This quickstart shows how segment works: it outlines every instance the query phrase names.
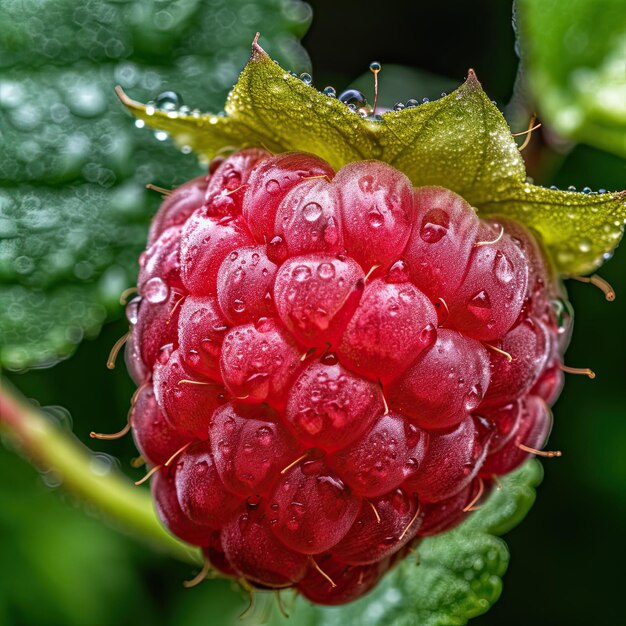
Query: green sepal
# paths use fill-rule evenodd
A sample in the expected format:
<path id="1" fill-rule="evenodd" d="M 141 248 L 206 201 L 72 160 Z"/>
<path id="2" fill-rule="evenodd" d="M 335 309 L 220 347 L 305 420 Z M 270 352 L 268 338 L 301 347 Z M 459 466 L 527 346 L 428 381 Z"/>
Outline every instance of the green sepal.
<path id="1" fill-rule="evenodd" d="M 524 162 L 506 120 L 484 92 L 474 72 L 470 70 L 466 81 L 454 92 L 435 101 L 378 116 L 361 117 L 335 98 L 327 96 L 284 70 L 254 41 L 250 59 L 228 97 L 223 114 L 193 115 L 161 110 L 132 100 L 119 88 L 118 95 L 131 112 L 151 127 L 167 132 L 179 145 L 188 147 L 209 159 L 222 151 L 253 146 L 263 147 L 272 152 L 295 151 L 311 152 L 325 159 L 336 169 L 352 161 L 374 159 L 385 161 L 404 172 L 415 186 L 440 185 L 449 188 L 463 196 L 476 208 L 481 217 L 499 215 L 512 218 L 532 228 L 542 237 L 558 271 L 565 275 L 589 273 L 598 267 L 620 242 L 626 217 L 626 193 L 592 194 L 547 189 L 527 183 Z"/>

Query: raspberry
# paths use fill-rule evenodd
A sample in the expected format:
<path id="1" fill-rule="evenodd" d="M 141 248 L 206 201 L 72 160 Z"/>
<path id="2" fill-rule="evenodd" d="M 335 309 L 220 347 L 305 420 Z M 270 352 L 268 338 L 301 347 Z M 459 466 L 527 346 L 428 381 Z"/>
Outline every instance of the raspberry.
<path id="1" fill-rule="evenodd" d="M 150 231 L 149 246 L 139 261 L 138 297 L 127 306 L 132 330 L 126 352 L 127 365 L 140 388 L 130 418 L 137 447 L 154 470 L 152 488 L 159 516 L 172 533 L 199 547 L 216 570 L 262 588 L 293 586 L 315 603 L 342 604 L 363 595 L 421 538 L 440 533 L 460 523 L 489 491 L 496 477 L 513 470 L 545 443 L 552 422 L 548 406 L 556 400 L 562 384 L 561 359 L 571 332 L 571 311 L 540 245 L 525 228 L 506 219 L 481 220 L 465 199 L 442 187 L 413 188 L 407 177 L 382 161 L 353 162 L 336 172 L 318 157 L 302 153 L 270 154 L 251 148 L 214 163 L 208 173 L 171 192 L 156 215 Z"/>

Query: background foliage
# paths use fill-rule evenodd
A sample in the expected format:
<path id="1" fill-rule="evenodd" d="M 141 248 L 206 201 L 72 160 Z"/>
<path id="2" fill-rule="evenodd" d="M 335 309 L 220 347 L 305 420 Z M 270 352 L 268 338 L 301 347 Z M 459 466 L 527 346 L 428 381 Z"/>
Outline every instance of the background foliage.
<path id="1" fill-rule="evenodd" d="M 74 356 L 49 369 L 9 375 L 22 391 L 45 405 L 62 405 L 68 409 L 50 409 L 51 417 L 70 427 L 85 442 L 90 430 L 111 431 L 122 424 L 133 388 L 122 367 L 109 373 L 104 366 L 110 346 L 125 330 L 115 298 L 131 282 L 146 225 L 160 198 L 143 192 L 145 181 L 170 186 L 196 174 L 194 160 L 135 127 L 115 101 L 110 88 L 114 83 L 135 80 L 133 96 L 149 99 L 168 86 L 182 92 L 188 105 L 218 110 L 247 56 L 254 31 L 262 30 L 264 47 L 287 68 L 306 70 L 306 57 L 295 47 L 295 37 L 304 34 L 310 13 L 285 1 L 158 0 L 138 2 L 7 1 L 0 7 L 0 21 L 15 25 L 0 32 L 0 133 L 0 236 L 15 239 L 14 218 L 18 215 L 18 248 L 0 246 L 0 348 L 3 360 L 15 369 L 33 358 L 48 361 L 70 353 L 85 335 Z M 548 462 L 537 505 L 507 539 L 512 556 L 503 596 L 491 611 L 472 624 L 559 624 L 619 623 L 625 547 L 621 537 L 626 521 L 626 442 L 625 345 L 626 250 L 621 249 L 601 272 L 617 289 L 618 299 L 611 305 L 592 287 L 570 281 L 569 290 L 577 315 L 573 344 L 566 356 L 569 364 L 593 367 L 598 379 L 571 378 L 556 408 L 551 447 L 564 450 L 563 458 Z M 38 473 L 13 453 L 0 448 L 0 623 L 11 625 L 94 624 L 233 624 L 247 602 L 223 580 L 184 591 L 177 583 L 190 577 L 189 567 L 148 551 L 103 522 L 59 490 L 58 477 Z M 513 93 L 518 63 L 508 2 L 420 3 L 418 16 L 408 2 L 395 4 L 393 10 L 365 10 L 362 2 L 312 1 L 315 19 L 303 42 L 313 61 L 315 85 L 346 87 L 375 59 L 382 62 L 381 91 L 386 100 L 433 97 L 461 82 L 470 66 L 475 68 L 487 93 L 504 108 Z M 535 183 L 623 189 L 626 175 L 624 124 L 618 107 L 598 89 L 576 91 L 576 70 L 588 68 L 603 76 L 624 36 L 618 19 L 607 19 L 620 0 L 524 2 L 518 3 L 518 21 L 529 50 L 524 85 L 509 111 L 516 114 L 536 110 L 559 131 L 557 94 L 578 110 L 583 121 L 568 139 L 586 142 L 577 146 L 547 131 L 525 152 Z M 129 440 L 94 443 L 102 462 L 122 465 L 127 475 L 140 476 L 128 463 L 136 453 Z M 94 338 L 107 313 L 115 318 Z M 393 63 L 414 69 L 393 70 Z"/>

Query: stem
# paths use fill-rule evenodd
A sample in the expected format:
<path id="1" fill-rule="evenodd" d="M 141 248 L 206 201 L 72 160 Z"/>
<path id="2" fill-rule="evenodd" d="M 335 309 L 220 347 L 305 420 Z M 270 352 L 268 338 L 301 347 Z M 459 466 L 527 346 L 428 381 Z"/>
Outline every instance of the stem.
<path id="1" fill-rule="evenodd" d="M 29 459 L 37 465 L 53 471 L 62 478 L 64 487 L 80 499 L 97 507 L 110 521 L 159 549 L 182 561 L 195 565 L 203 563 L 199 550 L 174 538 L 162 526 L 154 510 L 149 492 L 136 487 L 120 473 L 113 470 L 103 475 L 97 471 L 90 450 L 71 434 L 65 432 L 19 394 L 6 380 L 0 377 L 0 434 L 5 434 L 12 438 Z"/>

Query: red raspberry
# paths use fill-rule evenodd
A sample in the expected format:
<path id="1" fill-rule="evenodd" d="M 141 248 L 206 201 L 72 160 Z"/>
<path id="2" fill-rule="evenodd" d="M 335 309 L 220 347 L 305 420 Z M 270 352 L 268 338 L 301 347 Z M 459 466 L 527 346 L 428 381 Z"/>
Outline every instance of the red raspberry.
<path id="1" fill-rule="evenodd" d="M 320 158 L 305 153 L 270 154 L 247 149 L 220 161 L 214 171 L 175 190 L 157 212 L 140 265 L 139 298 L 127 305 L 132 332 L 125 356 L 134 379 L 142 386 L 130 417 L 135 439 L 144 458 L 158 469 L 152 486 L 160 518 L 174 534 L 200 547 L 217 570 L 261 587 L 294 586 L 315 603 L 339 604 L 363 595 L 422 536 L 438 534 L 461 522 L 490 489 L 495 476 L 510 472 L 545 442 L 552 422 L 549 409 L 562 387 L 561 359 L 571 328 L 566 300 L 537 241 L 521 226 L 507 220 L 480 220 L 465 199 L 442 187 L 413 188 L 406 176 L 383 162 L 353 162 L 336 173 Z"/>

